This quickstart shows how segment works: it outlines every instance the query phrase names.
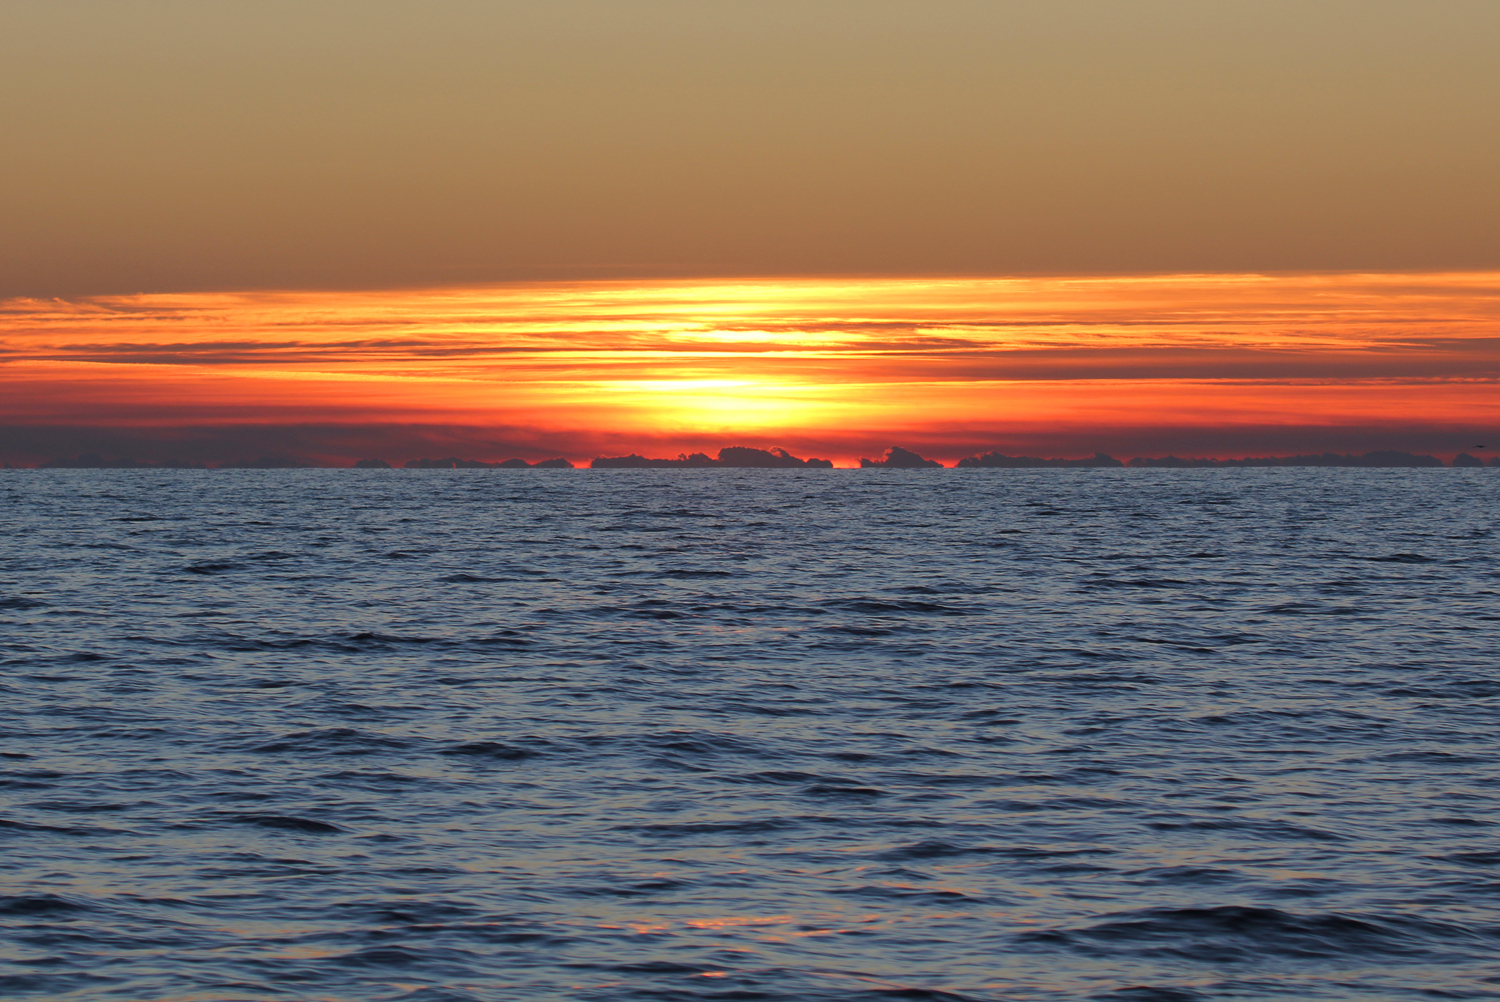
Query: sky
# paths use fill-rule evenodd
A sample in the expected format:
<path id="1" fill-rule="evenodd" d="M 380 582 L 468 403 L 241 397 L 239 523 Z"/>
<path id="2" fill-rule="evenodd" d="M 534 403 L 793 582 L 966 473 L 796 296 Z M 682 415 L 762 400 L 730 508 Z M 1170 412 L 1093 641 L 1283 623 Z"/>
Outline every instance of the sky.
<path id="1" fill-rule="evenodd" d="M 1484 340 L 1500 252 L 1500 5 L 1490 0 L 1026 0 L 253 0 L 11 0 L 0 6 L 0 106 L 8 138 L 0 166 L 0 462 L 34 462 L 51 450 L 240 453 L 278 450 L 326 463 L 432 447 L 584 454 L 758 442 L 849 458 L 902 440 L 946 456 L 998 446 L 1076 454 L 1102 448 L 1211 453 L 1400 447 L 1442 451 L 1491 427 L 1495 348 Z M 756 331 L 773 314 L 792 319 L 765 334 L 776 350 L 728 351 L 730 330 Z M 376 350 L 343 336 L 352 328 L 382 339 L 400 327 L 413 345 Z M 1060 342 L 1021 339 L 1046 299 Z M 1359 303 L 1360 329 L 1321 310 L 1324 295 Z M 572 400 L 562 386 L 611 387 L 607 400 Z M 1413 321 L 1406 288 L 1438 289 Z M 639 316 L 590 329 L 589 319 L 639 307 Z M 1189 310 L 1191 332 L 1164 318 Z M 1068 343 L 1075 326 L 1101 342 Z"/>
<path id="2" fill-rule="evenodd" d="M 10 387 L 0 405 L 14 463 L 92 450 L 142 461 L 244 460 L 270 454 L 341 466 L 362 458 L 588 459 L 637 452 L 666 457 L 736 445 L 787 449 L 850 466 L 897 443 L 948 463 L 990 449 L 1013 455 L 1232 455 L 1397 449 L 1453 454 L 1481 443 L 1500 423 L 1500 274 L 1189 275 L 1109 277 L 621 280 L 416 290 L 188 293 L 11 302 L 0 320 Z"/>

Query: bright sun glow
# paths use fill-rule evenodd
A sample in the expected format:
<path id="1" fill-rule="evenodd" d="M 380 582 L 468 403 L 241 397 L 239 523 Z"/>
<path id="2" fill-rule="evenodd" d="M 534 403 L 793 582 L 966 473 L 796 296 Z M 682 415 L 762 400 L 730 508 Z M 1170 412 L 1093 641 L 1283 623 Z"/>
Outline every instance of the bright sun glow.
<path id="1" fill-rule="evenodd" d="M 978 279 L 596 282 L 369 292 L 281 292 L 160 295 L 0 303 L 0 342 L 8 389 L 0 406 L 10 425 L 149 427 L 256 425 L 445 427 L 483 448 L 559 452 L 583 459 L 602 451 L 714 449 L 725 444 L 793 447 L 848 463 L 897 440 L 916 442 L 948 459 L 975 448 L 1082 450 L 1113 435 L 1176 442 L 1191 428 L 1185 448 L 1255 448 L 1251 429 L 1429 427 L 1482 428 L 1500 424 L 1493 332 L 1500 310 L 1500 275 L 1200 275 Z"/>

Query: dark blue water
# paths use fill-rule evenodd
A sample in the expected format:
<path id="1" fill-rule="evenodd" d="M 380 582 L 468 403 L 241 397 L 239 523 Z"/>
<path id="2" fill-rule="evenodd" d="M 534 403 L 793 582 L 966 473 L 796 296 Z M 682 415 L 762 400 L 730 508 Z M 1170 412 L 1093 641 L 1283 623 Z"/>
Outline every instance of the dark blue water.
<path id="1" fill-rule="evenodd" d="M 0 878 L 0 996 L 150 1000 L 1102 1000 L 1500 998 L 1499 470 L 1211 470 L 1207 471 L 19 471 L 0 474 Z"/>

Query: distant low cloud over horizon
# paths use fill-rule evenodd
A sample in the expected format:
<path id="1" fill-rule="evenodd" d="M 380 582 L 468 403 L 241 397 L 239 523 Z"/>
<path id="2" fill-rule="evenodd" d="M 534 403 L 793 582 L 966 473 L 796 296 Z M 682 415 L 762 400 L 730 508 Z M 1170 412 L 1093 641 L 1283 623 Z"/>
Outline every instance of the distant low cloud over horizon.
<path id="1" fill-rule="evenodd" d="M 0 302 L 0 462 L 29 465 L 90 453 L 145 462 L 254 462 L 265 456 L 328 465 L 452 456 L 482 461 L 567 459 L 581 466 L 600 456 L 714 454 L 723 448 L 784 449 L 850 466 L 897 445 L 946 464 L 981 454 L 1080 458 L 1092 455 L 1231 457 L 1396 450 L 1444 457 L 1500 443 L 1500 273 L 1420 274 L 1182 275 L 1101 277 L 535 283 L 377 292 L 261 292 Z"/>
<path id="2" fill-rule="evenodd" d="M 1468 270 L 1500 267 L 1500 6 L 1488 0 L 1141 0 L 1113 4 L 1087 0 L 719 0 L 265 0 L 241 4 L 170 0 L 15 0 L 0 7 L 0 83 L 10 141 L 0 167 L 0 296 L 78 296 L 244 289 L 394 288 L 516 281 L 671 277 L 1232 272 L 1305 269 Z"/>

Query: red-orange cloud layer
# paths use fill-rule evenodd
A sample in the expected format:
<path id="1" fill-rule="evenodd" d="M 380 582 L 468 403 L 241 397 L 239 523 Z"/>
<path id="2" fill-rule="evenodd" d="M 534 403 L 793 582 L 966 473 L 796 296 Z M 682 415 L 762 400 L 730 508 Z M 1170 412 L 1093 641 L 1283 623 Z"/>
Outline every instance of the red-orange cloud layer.
<path id="1" fill-rule="evenodd" d="M 0 306 L 0 460 L 22 464 L 85 450 L 149 460 L 234 460 L 272 452 L 339 466 L 366 455 L 396 460 L 436 454 L 492 459 L 713 450 L 728 444 L 779 446 L 848 463 L 898 442 L 949 462 L 979 450 L 1068 456 L 1094 452 L 1236 456 L 1274 452 L 1394 448 L 1453 454 L 1500 426 L 1500 273 L 1442 274 L 1185 275 L 1117 277 L 591 282 L 373 292 L 263 292 L 9 301 Z"/>

